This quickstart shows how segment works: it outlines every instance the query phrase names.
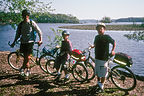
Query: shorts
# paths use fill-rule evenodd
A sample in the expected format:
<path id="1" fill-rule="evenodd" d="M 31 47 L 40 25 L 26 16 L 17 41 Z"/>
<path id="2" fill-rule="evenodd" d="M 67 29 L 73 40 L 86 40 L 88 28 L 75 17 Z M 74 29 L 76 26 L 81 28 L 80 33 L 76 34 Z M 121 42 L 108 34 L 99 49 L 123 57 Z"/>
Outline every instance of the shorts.
<path id="1" fill-rule="evenodd" d="M 95 74 L 99 77 L 107 77 L 108 75 L 108 62 L 106 61 L 96 59 L 95 62 Z"/>
<path id="2" fill-rule="evenodd" d="M 33 51 L 33 47 L 34 43 L 21 43 L 20 46 L 20 52 L 26 54 L 32 54 Z"/>
<path id="3" fill-rule="evenodd" d="M 66 64 L 67 58 L 66 58 L 60 56 L 56 57 L 54 68 L 55 67 L 57 69 L 61 68 L 60 67 L 61 65 L 62 70 L 67 68 Z"/>

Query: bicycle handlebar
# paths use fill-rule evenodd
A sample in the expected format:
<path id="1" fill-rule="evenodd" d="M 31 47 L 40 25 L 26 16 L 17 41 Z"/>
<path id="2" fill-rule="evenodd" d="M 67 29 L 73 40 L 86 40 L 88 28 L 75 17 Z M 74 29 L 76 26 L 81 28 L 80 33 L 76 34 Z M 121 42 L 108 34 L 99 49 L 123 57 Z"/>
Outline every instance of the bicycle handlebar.
<path id="1" fill-rule="evenodd" d="M 20 44 L 20 40 L 19 40 L 15 42 L 15 45 Z M 34 42 L 34 44 L 38 44 L 40 47 L 39 42 Z M 11 48 L 11 44 L 9 40 L 8 44 Z"/>

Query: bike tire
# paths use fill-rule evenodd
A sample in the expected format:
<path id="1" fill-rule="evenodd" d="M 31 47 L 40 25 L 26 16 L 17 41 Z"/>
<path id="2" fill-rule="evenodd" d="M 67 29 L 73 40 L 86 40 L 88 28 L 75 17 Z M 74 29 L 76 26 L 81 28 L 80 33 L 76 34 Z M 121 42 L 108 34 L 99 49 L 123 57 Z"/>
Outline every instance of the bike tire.
<path id="1" fill-rule="evenodd" d="M 85 65 L 87 69 L 88 73 L 88 81 L 92 80 L 93 78 L 94 80 L 95 74 L 95 69 L 93 65 L 89 62 L 85 62 Z"/>
<path id="2" fill-rule="evenodd" d="M 24 57 L 21 53 L 15 52 L 11 52 L 8 56 L 8 63 L 14 70 L 19 71 L 20 71 L 20 70 L 23 65 Z"/>
<path id="3" fill-rule="evenodd" d="M 72 74 L 76 81 L 77 80 L 79 82 L 86 82 L 84 81 L 88 80 L 88 72 L 85 65 L 82 63 L 77 63 L 73 65 L 72 68 Z"/>
<path id="4" fill-rule="evenodd" d="M 111 79 L 114 85 L 120 90 L 124 91 L 128 91 L 133 90 L 136 86 L 136 78 L 132 71 L 126 67 L 124 66 L 118 66 L 120 65 L 113 67 L 111 70 Z"/>
<path id="5" fill-rule="evenodd" d="M 53 57 L 46 54 L 44 54 L 40 56 L 39 63 L 40 68 L 46 73 L 52 73 L 48 71 L 47 71 L 46 67 L 49 66 L 47 64 L 49 60 L 53 59 Z"/>
<path id="6" fill-rule="evenodd" d="M 55 67 L 54 69 L 55 60 L 53 59 L 51 59 L 47 61 L 46 68 L 47 71 L 50 75 L 55 76 L 57 75 L 57 71 Z"/>

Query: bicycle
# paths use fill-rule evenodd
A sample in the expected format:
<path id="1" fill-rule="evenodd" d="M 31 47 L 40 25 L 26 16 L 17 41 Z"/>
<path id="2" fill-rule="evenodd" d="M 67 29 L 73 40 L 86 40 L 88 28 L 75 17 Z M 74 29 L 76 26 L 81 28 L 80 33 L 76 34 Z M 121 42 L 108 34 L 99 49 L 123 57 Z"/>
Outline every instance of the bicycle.
<path id="1" fill-rule="evenodd" d="M 130 65 L 129 65 L 125 63 L 126 64 L 121 64 L 119 61 L 119 63 L 114 61 L 114 59 L 115 57 L 110 55 L 109 59 L 108 60 L 108 74 L 109 72 L 107 79 L 109 80 L 110 77 L 112 82 L 119 90 L 126 91 L 128 91 L 133 90 L 136 86 L 136 78 L 134 74 L 128 67 L 132 66 Z M 87 47 L 89 48 L 86 48 L 84 52 L 86 52 L 84 53 L 88 52 L 87 61 L 86 63 L 90 63 L 90 60 L 93 64 L 95 61 L 96 60 L 92 57 L 90 52 L 91 48 L 92 47 Z M 112 65 L 113 63 L 113 67 Z M 94 76 L 93 74 L 92 76 Z M 131 83 L 130 81 L 131 79 Z"/>
<path id="2" fill-rule="evenodd" d="M 83 55 L 86 56 L 86 61 L 85 59 L 84 63 L 88 71 L 88 77 L 87 81 L 89 81 L 93 79 L 94 79 L 95 75 L 95 68 L 94 67 L 95 63 L 95 59 L 91 57 L 90 49 L 91 47 L 84 49 L 82 52 Z"/>
<path id="3" fill-rule="evenodd" d="M 11 52 L 10 53 L 8 56 L 8 63 L 14 70 L 19 71 L 21 70 L 19 69 L 23 66 L 24 56 L 22 53 L 21 54 L 19 49 L 15 50 L 17 51 Z M 38 42 L 34 42 L 34 44 L 37 44 L 37 48 L 35 48 L 32 50 L 36 52 L 36 57 L 32 56 L 32 53 L 31 55 L 29 63 L 30 61 L 30 68 L 31 68 L 37 65 L 40 66 L 41 69 L 46 73 L 47 73 L 45 69 L 45 65 L 42 65 L 43 63 L 40 64 L 39 61 L 39 55 L 40 51 L 39 53 L 39 47 Z M 18 40 L 15 45 L 17 46 L 20 45 Z M 10 45 L 10 40 L 8 43 L 9 47 Z M 41 54 L 40 58 L 42 56 Z"/>
<path id="4" fill-rule="evenodd" d="M 74 79 L 78 81 L 78 82 L 82 82 L 86 81 L 88 77 L 88 73 L 86 68 L 82 60 L 83 57 L 80 58 L 82 59 L 77 59 L 73 56 L 71 55 L 67 62 L 66 63 L 66 67 L 67 71 L 73 75 Z M 48 73 L 53 76 L 56 76 L 57 71 L 55 67 L 54 66 L 56 57 L 60 54 L 57 53 L 56 55 L 55 53 L 55 57 L 53 54 L 49 55 L 47 52 L 47 51 L 48 50 L 44 49 L 44 52 L 46 52 L 45 54 L 46 54 L 48 55 L 44 55 L 43 58 L 45 58 L 46 64 L 46 68 Z M 53 51 L 48 51 L 48 52 L 52 52 Z M 49 56 L 50 57 L 52 58 L 50 60 Z M 58 51 L 57 49 L 55 52 L 56 54 L 56 51 Z M 61 70 L 62 72 L 62 69 Z"/>

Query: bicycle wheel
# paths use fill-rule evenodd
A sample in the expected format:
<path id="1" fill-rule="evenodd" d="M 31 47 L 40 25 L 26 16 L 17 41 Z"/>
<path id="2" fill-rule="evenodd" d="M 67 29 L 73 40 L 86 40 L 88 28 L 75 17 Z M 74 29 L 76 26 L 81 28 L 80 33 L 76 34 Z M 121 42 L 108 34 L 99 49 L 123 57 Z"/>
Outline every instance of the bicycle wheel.
<path id="1" fill-rule="evenodd" d="M 54 69 L 55 60 L 53 59 L 51 59 L 47 61 L 46 65 L 46 69 L 49 74 L 53 76 L 56 76 L 57 75 L 57 71 L 55 67 Z"/>
<path id="2" fill-rule="evenodd" d="M 21 54 L 17 52 L 11 52 L 8 56 L 8 64 L 14 69 L 18 71 L 19 71 L 22 66 L 23 66 L 24 56 Z"/>
<path id="3" fill-rule="evenodd" d="M 136 86 L 136 78 L 132 71 L 126 67 L 122 66 L 116 66 L 112 68 L 111 71 L 111 79 L 113 83 L 119 90 L 128 91 L 133 90 Z"/>
<path id="4" fill-rule="evenodd" d="M 87 80 L 88 78 L 88 72 L 85 66 L 83 66 L 85 65 L 81 63 L 77 63 L 73 65 L 72 68 L 72 74 L 75 79 L 79 82 L 83 82 Z"/>
<path id="5" fill-rule="evenodd" d="M 53 59 L 54 58 L 48 55 L 44 54 L 40 56 L 39 63 L 40 67 L 45 73 L 49 73 L 46 68 L 47 64 L 49 60 Z"/>
<path id="6" fill-rule="evenodd" d="M 93 65 L 89 62 L 85 62 L 85 65 L 87 69 L 88 73 L 88 80 L 92 80 L 95 76 L 95 69 Z"/>

